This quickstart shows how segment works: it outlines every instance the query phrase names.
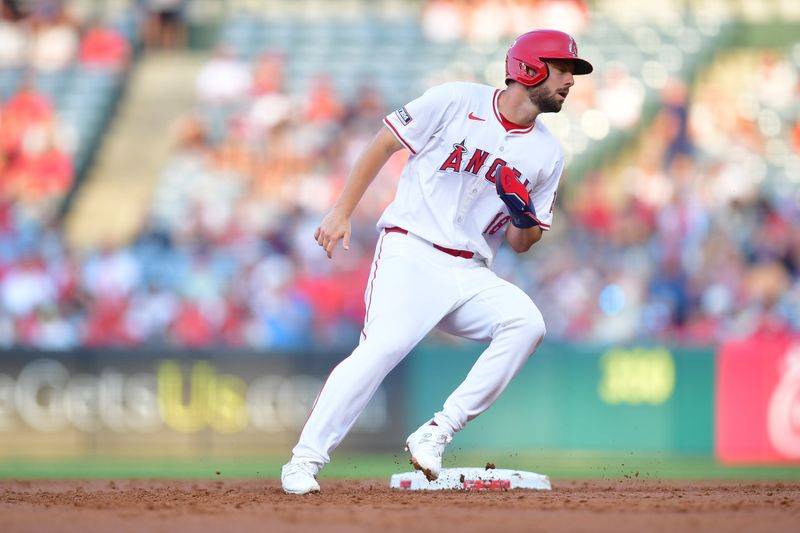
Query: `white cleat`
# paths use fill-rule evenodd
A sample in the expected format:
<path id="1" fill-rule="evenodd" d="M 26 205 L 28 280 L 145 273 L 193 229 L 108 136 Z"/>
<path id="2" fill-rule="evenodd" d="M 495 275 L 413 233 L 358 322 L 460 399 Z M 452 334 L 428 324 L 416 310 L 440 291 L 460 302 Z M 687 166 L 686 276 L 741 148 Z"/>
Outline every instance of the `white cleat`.
<path id="1" fill-rule="evenodd" d="M 291 462 L 284 465 L 281 472 L 281 479 L 283 491 L 288 494 L 295 494 L 300 495 L 320 492 L 320 486 L 316 480 L 316 476 L 318 469 L 315 465 L 305 462 L 301 462 L 293 463 Z"/>
<path id="2" fill-rule="evenodd" d="M 442 465 L 442 456 L 446 445 L 452 441 L 453 436 L 436 426 L 430 425 L 424 425 L 407 438 L 405 449 L 411 453 L 411 457 L 410 462 L 416 470 L 422 471 L 428 481 L 435 481 L 439 476 Z"/>

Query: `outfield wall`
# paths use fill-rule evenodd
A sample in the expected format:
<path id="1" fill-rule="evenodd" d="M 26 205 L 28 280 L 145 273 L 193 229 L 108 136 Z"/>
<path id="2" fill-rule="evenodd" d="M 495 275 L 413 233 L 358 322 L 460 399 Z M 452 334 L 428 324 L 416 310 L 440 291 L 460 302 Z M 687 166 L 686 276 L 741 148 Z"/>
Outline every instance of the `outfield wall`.
<path id="1" fill-rule="evenodd" d="M 112 454 L 154 456 L 289 452 L 327 375 L 336 363 L 333 357 L 316 354 L 266 354 L 251 352 L 206 353 L 121 351 L 109 352 L 83 350 L 68 354 L 13 352 L 0 355 L 0 456 Z M 404 378 L 401 370 L 385 381 L 350 434 L 348 445 L 356 450 L 379 451 L 389 449 L 405 438 Z"/>
<path id="2" fill-rule="evenodd" d="M 458 435 L 454 445 L 463 450 L 589 450 L 615 452 L 656 452 L 712 456 L 729 463 L 800 463 L 800 338 L 764 337 L 732 342 L 718 350 L 658 346 L 598 347 L 546 342 L 523 369 L 496 404 Z M 253 352 L 122 351 L 79 350 L 71 353 L 9 351 L 0 355 L 0 457 L 113 455 L 138 456 L 191 456 L 289 453 L 327 374 L 345 354 L 268 354 Z M 424 342 L 387 378 L 341 448 L 350 451 L 400 452 L 407 433 L 430 417 L 465 376 L 483 348 L 476 344 L 448 344 Z"/>
<path id="3" fill-rule="evenodd" d="M 469 425 L 459 436 L 458 445 L 467 448 L 520 448 L 661 451 L 710 455 L 713 449 L 713 353 L 709 350 L 673 350 L 660 346 L 604 349 L 551 343 L 543 345 L 492 408 Z M 415 383 L 415 394 L 410 397 L 412 413 L 428 413 L 440 407 L 449 392 L 461 381 L 480 352 L 480 347 L 471 346 L 458 349 L 426 346 L 413 357 L 408 373 Z"/>

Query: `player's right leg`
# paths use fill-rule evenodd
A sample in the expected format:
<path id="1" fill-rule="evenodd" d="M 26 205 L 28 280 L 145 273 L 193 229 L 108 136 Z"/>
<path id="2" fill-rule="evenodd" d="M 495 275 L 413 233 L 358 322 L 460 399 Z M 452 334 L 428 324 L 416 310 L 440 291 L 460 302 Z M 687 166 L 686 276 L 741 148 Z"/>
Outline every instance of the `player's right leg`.
<path id="1" fill-rule="evenodd" d="M 365 295 L 367 310 L 361 341 L 353 353 L 334 368 L 320 392 L 294 449 L 292 460 L 284 468 L 283 482 L 284 490 L 291 493 L 304 493 L 320 490 L 313 477 L 330 460 L 329 454 L 344 438 L 365 408 L 385 377 L 409 352 L 452 308 L 457 297 L 458 287 L 448 276 L 448 270 L 433 262 L 426 261 L 425 256 L 440 260 L 441 252 L 406 235 L 391 233 L 382 235 L 376 250 L 375 259 Z"/>

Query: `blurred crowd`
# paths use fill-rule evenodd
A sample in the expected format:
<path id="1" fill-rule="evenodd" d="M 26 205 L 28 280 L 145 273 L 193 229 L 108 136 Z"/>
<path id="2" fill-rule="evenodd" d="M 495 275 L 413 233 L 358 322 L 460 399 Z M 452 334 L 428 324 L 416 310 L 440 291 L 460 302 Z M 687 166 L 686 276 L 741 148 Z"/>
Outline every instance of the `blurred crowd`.
<path id="1" fill-rule="evenodd" d="M 31 2 L 28 10 L 22 11 L 12 2 L 3 1 L 0 13 L 0 148 L 0 202 L 19 202 L 46 218 L 53 215 L 75 180 L 75 166 L 73 158 L 78 143 L 76 127 L 61 116 L 57 100 L 65 95 L 63 90 L 77 69 L 101 71 L 119 71 L 129 63 L 131 51 L 129 41 L 116 29 L 97 20 L 77 21 L 61 1 L 41 1 Z"/>
<path id="2" fill-rule="evenodd" d="M 773 51 L 739 51 L 718 60 L 691 91 L 675 79 L 664 88 L 659 114 L 633 150 L 620 162 L 591 175 L 564 202 L 566 229 L 530 264 L 532 294 L 549 318 L 548 331 L 562 337 L 607 342 L 654 339 L 674 343 L 705 344 L 762 331 L 800 331 L 800 146 L 797 142 L 800 119 L 800 46 L 786 54 Z M 742 67 L 753 75 L 740 77 Z"/>
<path id="3" fill-rule="evenodd" d="M 126 246 L 84 251 L 68 248 L 56 220 L 36 217 L 18 196 L 0 193 L 0 346 L 20 345 L 56 349 L 78 346 L 218 346 L 295 351 L 316 346 L 350 348 L 358 339 L 364 311 L 363 294 L 377 237 L 373 224 L 390 200 L 407 155 L 400 153 L 390 160 L 366 195 L 354 217 L 351 250 L 326 259 L 313 239 L 314 229 L 339 192 L 358 154 L 379 128 L 382 117 L 391 110 L 376 87 L 366 83 L 346 99 L 340 96 L 328 75 L 319 72 L 307 92 L 296 92 L 285 75 L 287 56 L 271 50 L 248 62 L 222 43 L 195 78 L 196 110 L 179 120 L 170 135 L 175 149 L 154 191 L 149 214 L 136 240 Z M 553 228 L 530 254 L 519 256 L 504 248 L 497 258 L 496 271 L 521 286 L 543 310 L 550 338 L 586 342 L 655 341 L 706 345 L 763 328 L 800 331 L 800 126 L 798 109 L 800 58 L 797 49 L 790 53 L 754 52 L 719 62 L 691 89 L 677 76 L 662 85 L 656 119 L 620 159 L 574 184 L 566 174 Z M 629 127 L 641 119 L 641 82 L 630 84 L 630 74 L 611 71 L 596 74 L 625 81 L 616 100 L 589 82 L 572 104 L 604 101 L 610 118 L 619 110 L 619 127 Z M 434 29 L 448 16 L 475 16 L 487 2 L 426 1 L 422 25 Z M 519 2 L 511 2 L 520 9 L 559 4 L 566 9 L 583 9 L 581 2 Z M 741 77 L 741 62 L 747 61 L 753 76 Z M 429 39 L 463 38 L 429 35 Z"/>
<path id="4" fill-rule="evenodd" d="M 369 271 L 374 232 L 370 227 L 389 200 L 404 160 L 401 154 L 390 163 L 357 216 L 352 253 L 338 261 L 321 261 L 312 234 L 318 215 L 331 204 L 360 148 L 377 130 L 386 110 L 377 90 L 365 86 L 353 102 L 342 102 L 323 76 L 306 96 L 285 92 L 281 56 L 266 54 L 251 66 L 222 46 L 199 72 L 196 82 L 197 111 L 177 121 L 173 134 L 175 151 L 154 192 L 150 217 L 135 242 L 123 247 L 83 251 L 68 248 L 58 226 L 45 224 L 26 209 L 23 202 L 3 202 L 0 207 L 0 346 L 21 345 L 60 349 L 78 346 L 223 346 L 296 350 L 316 345 L 343 346 L 357 338 L 363 313 L 362 291 Z"/>

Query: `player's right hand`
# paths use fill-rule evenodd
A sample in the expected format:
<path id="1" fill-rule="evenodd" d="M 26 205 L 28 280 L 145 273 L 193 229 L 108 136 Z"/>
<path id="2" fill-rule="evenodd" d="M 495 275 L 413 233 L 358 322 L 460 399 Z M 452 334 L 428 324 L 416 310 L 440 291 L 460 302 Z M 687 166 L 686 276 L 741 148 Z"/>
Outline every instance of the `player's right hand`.
<path id="1" fill-rule="evenodd" d="M 351 233 L 351 226 L 349 218 L 346 215 L 334 208 L 325 216 L 315 232 L 314 237 L 317 242 L 325 251 L 328 257 L 332 259 L 332 254 L 337 242 L 341 239 L 343 240 L 343 248 L 349 251 L 349 244 Z"/>

